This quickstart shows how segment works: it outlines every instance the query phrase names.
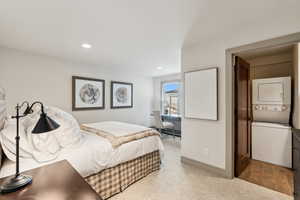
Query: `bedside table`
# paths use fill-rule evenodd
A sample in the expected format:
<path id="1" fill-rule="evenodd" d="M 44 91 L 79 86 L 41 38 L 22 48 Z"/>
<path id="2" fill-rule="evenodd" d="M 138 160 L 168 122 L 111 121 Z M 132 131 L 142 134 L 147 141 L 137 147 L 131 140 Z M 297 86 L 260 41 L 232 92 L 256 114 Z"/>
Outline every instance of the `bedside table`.
<path id="1" fill-rule="evenodd" d="M 65 160 L 54 163 L 30 170 L 23 173 L 32 176 L 33 180 L 32 184 L 24 188 L 12 193 L 4 194 L 0 194 L 0 200 L 102 200 L 95 191 L 91 188 L 74 168 Z M 0 184 L 6 179 L 6 178 L 0 179 Z"/>

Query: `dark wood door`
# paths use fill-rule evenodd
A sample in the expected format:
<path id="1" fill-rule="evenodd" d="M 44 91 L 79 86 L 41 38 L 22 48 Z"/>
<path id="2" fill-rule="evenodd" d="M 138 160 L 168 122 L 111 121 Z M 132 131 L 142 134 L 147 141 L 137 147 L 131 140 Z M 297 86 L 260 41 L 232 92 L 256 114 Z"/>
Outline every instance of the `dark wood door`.
<path id="1" fill-rule="evenodd" d="M 250 65 L 245 61 L 239 57 L 235 57 L 235 176 L 239 176 L 244 169 L 246 168 L 249 163 L 250 158 L 251 154 L 251 95 L 250 72 Z"/>

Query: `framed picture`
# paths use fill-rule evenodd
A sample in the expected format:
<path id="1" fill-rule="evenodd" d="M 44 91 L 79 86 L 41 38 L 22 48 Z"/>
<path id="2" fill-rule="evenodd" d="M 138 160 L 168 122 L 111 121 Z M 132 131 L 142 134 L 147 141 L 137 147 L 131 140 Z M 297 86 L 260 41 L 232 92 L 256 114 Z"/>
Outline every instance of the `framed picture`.
<path id="1" fill-rule="evenodd" d="M 111 107 L 112 109 L 119 108 L 132 108 L 133 106 L 133 85 L 132 83 L 120 82 L 112 81 L 111 84 Z"/>
<path id="2" fill-rule="evenodd" d="M 185 118 L 199 119 L 206 120 L 218 120 L 218 67 L 210 67 L 208 68 L 202 69 L 195 71 L 185 72 L 184 75 L 184 100 Z"/>
<path id="3" fill-rule="evenodd" d="M 105 81 L 101 79 L 87 78 L 86 77 L 72 76 L 72 111 L 83 110 L 105 109 Z"/>

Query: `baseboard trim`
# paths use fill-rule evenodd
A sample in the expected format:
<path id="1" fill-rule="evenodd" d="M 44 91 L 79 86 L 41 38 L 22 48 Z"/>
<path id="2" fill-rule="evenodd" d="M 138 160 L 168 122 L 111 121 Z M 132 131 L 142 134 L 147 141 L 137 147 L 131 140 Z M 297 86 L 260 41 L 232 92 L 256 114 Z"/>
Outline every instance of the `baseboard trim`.
<path id="1" fill-rule="evenodd" d="M 221 176 L 225 178 L 229 178 L 228 177 L 226 174 L 226 170 L 224 169 L 219 168 L 214 166 L 212 166 L 208 164 L 203 163 L 199 161 L 194 160 L 183 156 L 181 156 L 181 162 L 187 164 L 193 165 L 205 170 L 206 170 L 215 174 Z"/>

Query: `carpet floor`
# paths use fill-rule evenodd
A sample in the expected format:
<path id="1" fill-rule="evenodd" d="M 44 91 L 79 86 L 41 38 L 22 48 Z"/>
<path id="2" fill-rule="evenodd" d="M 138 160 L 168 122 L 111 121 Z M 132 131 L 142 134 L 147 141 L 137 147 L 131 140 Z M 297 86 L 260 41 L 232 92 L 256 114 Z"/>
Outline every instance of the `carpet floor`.
<path id="1" fill-rule="evenodd" d="M 292 200 L 292 197 L 266 188 L 258 185 L 253 184 L 237 178 L 233 179 L 226 179 L 192 165 L 181 163 L 180 156 L 180 141 L 178 138 L 174 139 L 174 137 L 164 136 L 163 141 L 165 148 L 165 152 L 162 165 L 160 170 L 151 174 L 143 179 L 132 185 L 121 193 L 109 199 L 112 200 Z"/>

